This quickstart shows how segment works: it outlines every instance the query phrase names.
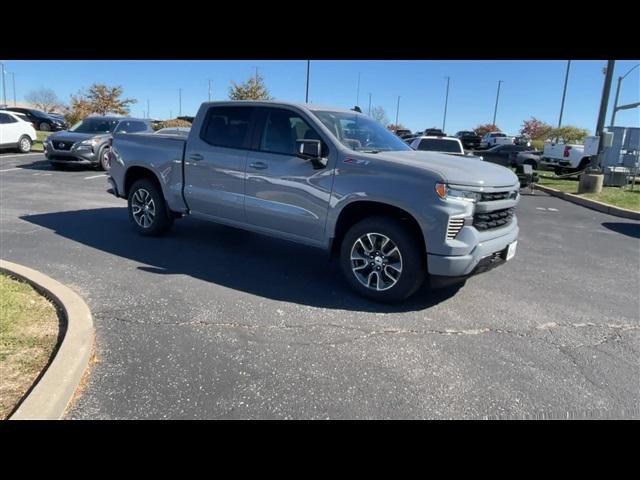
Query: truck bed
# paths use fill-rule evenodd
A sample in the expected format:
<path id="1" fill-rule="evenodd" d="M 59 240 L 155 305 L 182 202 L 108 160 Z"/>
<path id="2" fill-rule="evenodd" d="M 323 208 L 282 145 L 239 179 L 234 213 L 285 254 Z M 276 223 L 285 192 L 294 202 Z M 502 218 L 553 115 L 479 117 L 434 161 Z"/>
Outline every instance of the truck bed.
<path id="1" fill-rule="evenodd" d="M 170 208 L 175 211 L 185 211 L 187 207 L 183 197 L 183 161 L 186 144 L 186 138 L 174 135 L 137 133 L 135 134 L 115 134 L 113 141 L 113 151 L 114 159 L 109 172 L 118 185 L 125 185 L 124 177 L 128 169 L 135 167 L 144 167 L 156 172 L 162 172 L 161 178 L 158 178 Z M 119 192 L 120 196 L 125 192 Z"/>

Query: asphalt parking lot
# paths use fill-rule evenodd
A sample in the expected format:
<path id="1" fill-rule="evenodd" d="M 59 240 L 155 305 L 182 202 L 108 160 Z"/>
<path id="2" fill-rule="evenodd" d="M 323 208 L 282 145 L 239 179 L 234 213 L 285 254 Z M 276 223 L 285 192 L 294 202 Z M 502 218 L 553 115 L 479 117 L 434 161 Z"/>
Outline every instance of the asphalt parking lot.
<path id="1" fill-rule="evenodd" d="M 97 333 L 97 357 L 86 387 L 68 414 L 71 419 L 185 418 L 640 418 L 640 223 L 603 214 L 539 193 L 523 196 L 518 211 L 521 230 L 516 258 L 502 267 L 470 279 L 462 288 L 431 292 L 426 288 L 401 306 L 382 306 L 354 296 L 343 281 L 337 266 L 314 249 L 192 219 L 179 220 L 166 238 L 137 237 L 128 221 L 125 202 L 106 193 L 106 175 L 94 170 L 53 171 L 40 155 L 0 155 L 0 257 L 40 270 L 76 290 L 92 309 Z"/>

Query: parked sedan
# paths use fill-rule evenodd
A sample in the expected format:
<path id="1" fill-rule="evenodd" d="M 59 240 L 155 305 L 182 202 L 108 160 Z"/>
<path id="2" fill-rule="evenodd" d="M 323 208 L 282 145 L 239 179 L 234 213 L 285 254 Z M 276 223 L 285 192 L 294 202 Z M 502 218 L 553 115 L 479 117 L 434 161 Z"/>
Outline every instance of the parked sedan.
<path id="1" fill-rule="evenodd" d="M 58 131 L 66 129 L 66 124 L 64 120 L 61 116 L 44 112 L 39 110 L 19 107 L 9 107 L 4 110 L 20 113 L 26 116 L 38 131 Z"/>
<path id="2" fill-rule="evenodd" d="M 523 165 L 531 165 L 534 170 L 537 170 L 540 166 L 540 161 L 543 151 L 525 151 L 517 154 L 516 158 L 512 166 Z"/>
<path id="3" fill-rule="evenodd" d="M 136 119 L 123 117 L 93 116 L 85 119 L 77 123 L 67 131 L 57 132 L 49 136 L 44 143 L 45 155 L 55 169 L 71 164 L 96 166 L 104 170 L 108 170 L 110 166 L 110 143 L 113 133 L 153 133 L 150 121 L 143 119 Z"/>
<path id="4" fill-rule="evenodd" d="M 520 145 L 509 144 L 505 145 L 497 145 L 481 152 L 485 161 L 493 163 L 507 167 L 515 165 L 517 157 L 520 152 L 524 152 L 531 151 L 530 148 L 525 145 Z"/>

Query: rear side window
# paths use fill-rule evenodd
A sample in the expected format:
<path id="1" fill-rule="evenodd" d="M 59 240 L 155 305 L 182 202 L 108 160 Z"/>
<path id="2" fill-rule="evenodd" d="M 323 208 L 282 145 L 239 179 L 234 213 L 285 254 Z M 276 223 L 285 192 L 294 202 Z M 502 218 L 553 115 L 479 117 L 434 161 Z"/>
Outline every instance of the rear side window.
<path id="1" fill-rule="evenodd" d="M 462 153 L 459 145 L 457 141 L 448 140 L 432 139 L 422 139 L 418 147 L 418 150 L 429 151 L 443 152 L 458 153 Z"/>
<path id="2" fill-rule="evenodd" d="M 11 115 L 2 113 L 1 115 L 0 113 L 0 124 L 4 124 L 17 123 L 18 121 L 12 116 Z"/>
<path id="3" fill-rule="evenodd" d="M 229 148 L 248 149 L 249 147 L 250 120 L 253 112 L 253 107 L 240 107 L 226 106 L 224 107 L 213 107 L 209 109 L 200 135 L 201 139 L 210 145 Z"/>

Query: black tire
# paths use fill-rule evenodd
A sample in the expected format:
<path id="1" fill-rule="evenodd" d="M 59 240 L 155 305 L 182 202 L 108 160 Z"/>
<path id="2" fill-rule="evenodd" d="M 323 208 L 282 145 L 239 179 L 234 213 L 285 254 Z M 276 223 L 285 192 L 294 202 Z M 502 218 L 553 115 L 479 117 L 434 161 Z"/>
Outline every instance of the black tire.
<path id="1" fill-rule="evenodd" d="M 47 122 L 41 122 L 39 125 L 39 126 L 38 130 L 43 131 L 51 131 L 51 125 Z"/>
<path id="2" fill-rule="evenodd" d="M 375 301 L 386 303 L 396 303 L 404 300 L 416 292 L 426 278 L 426 260 L 423 246 L 412 229 L 401 220 L 388 217 L 377 216 L 364 219 L 352 226 L 346 233 L 341 243 L 339 260 L 342 271 L 348 284 L 359 294 Z M 369 233 L 380 234 L 390 239 L 397 247 L 401 256 L 401 272 L 393 285 L 387 289 L 378 291 L 361 283 L 352 269 L 353 266 L 357 266 L 351 259 L 351 253 L 357 240 Z M 366 267 L 372 270 L 379 267 Z"/>
<path id="3" fill-rule="evenodd" d="M 32 146 L 32 142 L 31 138 L 26 135 L 24 135 L 19 139 L 18 143 L 18 147 L 17 148 L 19 153 L 29 153 L 31 150 Z"/>
<path id="4" fill-rule="evenodd" d="M 99 161 L 98 162 L 98 168 L 101 170 L 105 171 L 109 171 L 110 167 L 110 159 L 109 152 L 110 154 L 110 149 L 107 145 L 100 150 L 98 157 Z"/>
<path id="5" fill-rule="evenodd" d="M 157 236 L 161 235 L 170 229 L 173 223 L 174 217 L 169 211 L 160 188 L 156 182 L 150 179 L 145 178 L 137 181 L 133 184 L 129 191 L 128 198 L 128 210 L 129 218 L 140 235 L 147 236 Z M 149 209 L 134 215 L 134 207 L 141 208 L 141 205 L 147 205 Z M 153 217 L 150 212 L 153 207 Z M 145 225 L 148 220 L 149 224 Z"/>
<path id="6" fill-rule="evenodd" d="M 564 170 L 563 167 L 556 166 L 552 168 L 554 169 L 553 170 L 555 175 L 558 176 L 562 175 Z"/>
<path id="7" fill-rule="evenodd" d="M 590 159 L 588 158 L 583 158 L 580 163 L 576 171 L 582 171 L 586 169 L 590 164 Z"/>

